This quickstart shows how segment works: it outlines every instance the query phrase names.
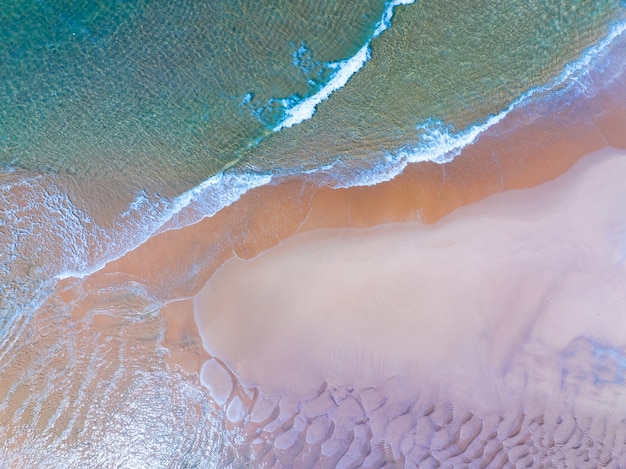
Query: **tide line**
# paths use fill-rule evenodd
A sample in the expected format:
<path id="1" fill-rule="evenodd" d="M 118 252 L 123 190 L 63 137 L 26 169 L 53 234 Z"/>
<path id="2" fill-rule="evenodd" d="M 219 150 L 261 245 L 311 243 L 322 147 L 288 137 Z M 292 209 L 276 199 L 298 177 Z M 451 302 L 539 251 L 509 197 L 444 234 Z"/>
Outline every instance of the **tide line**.
<path id="1" fill-rule="evenodd" d="M 503 110 L 490 116 L 483 122 L 478 123 L 458 132 L 439 121 L 429 121 L 417 127 L 426 131 L 421 145 L 389 154 L 382 160 L 369 167 L 348 168 L 346 163 L 340 161 L 305 173 L 323 175 L 323 183 L 336 188 L 344 188 L 358 186 L 370 186 L 393 179 L 403 171 L 409 163 L 428 161 L 443 163 L 453 160 L 463 148 L 471 144 L 485 131 L 501 121 L 513 110 L 526 104 L 538 95 L 549 93 L 564 85 L 571 86 L 609 46 L 617 38 L 626 30 L 626 20 L 614 24 L 607 36 L 583 52 L 579 58 L 566 65 L 563 71 L 547 84 L 529 89 Z M 227 170 L 213 176 L 194 188 L 169 201 L 159 201 L 157 211 L 151 215 L 151 220 L 145 220 L 145 194 L 139 194 L 138 198 L 120 218 L 123 232 L 113 233 L 115 247 L 88 267 L 80 270 L 66 269 L 53 276 L 58 280 L 70 277 L 83 278 L 103 268 L 107 263 L 122 257 L 139 246 L 158 233 L 191 225 L 214 215 L 222 209 L 232 204 L 250 190 L 270 183 L 274 176 L 286 176 L 300 174 L 296 172 L 265 174 Z M 394 7 L 398 5 L 414 3 L 414 0 L 398 0 L 389 3 L 372 36 L 354 57 L 345 61 L 346 67 L 341 67 L 333 79 L 317 94 L 307 99 L 311 104 L 301 103 L 290 110 L 292 117 L 282 122 L 274 131 L 295 125 L 305 119 L 296 119 L 295 115 L 304 116 L 305 109 L 315 112 L 315 106 L 331 94 L 335 85 L 343 86 L 356 71 L 362 67 L 369 55 L 369 43 L 390 26 Z M 141 219 L 141 223 L 122 220 L 135 214 Z M 116 243 L 118 237 L 126 242 Z M 135 232 L 129 238 L 128 231 Z"/>

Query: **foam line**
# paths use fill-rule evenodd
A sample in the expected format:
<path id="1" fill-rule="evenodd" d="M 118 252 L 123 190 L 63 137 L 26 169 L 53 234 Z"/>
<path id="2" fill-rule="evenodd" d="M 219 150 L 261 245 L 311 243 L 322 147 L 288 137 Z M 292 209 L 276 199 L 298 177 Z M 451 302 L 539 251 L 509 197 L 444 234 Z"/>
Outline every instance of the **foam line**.
<path id="1" fill-rule="evenodd" d="M 274 127 L 273 131 L 277 132 L 285 128 L 289 128 L 311 118 L 315 113 L 317 105 L 328 98 L 334 92 L 342 88 L 349 81 L 352 76 L 360 70 L 371 57 L 370 44 L 372 40 L 380 35 L 390 26 L 394 7 L 398 5 L 407 5 L 415 2 L 415 0 L 395 0 L 387 4 L 381 20 L 377 23 L 373 34 L 355 55 L 346 60 L 328 65 L 336 70 L 326 85 L 315 94 L 309 97 L 290 108 L 285 111 L 285 117 L 278 125 Z"/>
<path id="2" fill-rule="evenodd" d="M 564 85 L 569 89 L 583 73 L 589 70 L 591 62 L 605 52 L 608 46 L 626 30 L 626 21 L 621 21 L 613 26 L 607 36 L 594 46 L 590 47 L 583 52 L 579 58 L 567 64 L 561 73 L 552 79 L 549 83 L 529 89 L 499 113 L 490 115 L 485 121 L 477 123 L 462 131 L 455 132 L 450 126 L 446 126 L 442 121 L 430 120 L 423 124 L 417 126 L 417 130 L 426 130 L 421 144 L 411 149 L 404 149 L 397 152 L 388 154 L 383 160 L 367 171 L 357 171 L 357 178 L 350 178 L 331 185 L 337 188 L 345 188 L 355 186 L 370 186 L 393 179 L 403 171 L 409 163 L 429 161 L 441 164 L 452 161 L 461 151 L 465 147 L 475 142 L 479 135 L 500 122 L 512 111 L 527 104 L 538 95 L 549 93 Z"/>
<path id="3" fill-rule="evenodd" d="M 271 181 L 271 176 L 266 174 L 238 174 L 230 172 L 221 172 L 169 202 L 163 199 L 152 201 L 152 210 L 146 210 L 146 203 L 150 203 L 145 193 L 140 193 L 127 211 L 120 215 L 115 225 L 119 227 L 119 231 L 110 235 L 114 251 L 108 251 L 92 265 L 83 269 L 65 269 L 54 277 L 59 280 L 70 278 L 83 278 L 103 268 L 107 263 L 122 257 L 127 253 L 135 249 L 157 233 L 197 223 L 204 218 L 212 216 L 219 211 L 235 202 L 250 189 L 264 185 Z M 121 245 L 118 241 L 122 239 L 127 240 Z"/>

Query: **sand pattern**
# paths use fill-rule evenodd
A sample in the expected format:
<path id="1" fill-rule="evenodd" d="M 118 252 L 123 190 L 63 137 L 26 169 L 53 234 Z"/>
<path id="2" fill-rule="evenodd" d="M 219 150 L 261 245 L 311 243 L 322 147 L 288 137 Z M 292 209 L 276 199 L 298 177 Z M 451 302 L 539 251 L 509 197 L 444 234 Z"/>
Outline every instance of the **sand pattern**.
<path id="1" fill-rule="evenodd" d="M 304 401 L 296 402 L 281 398 L 267 399 L 259 395 L 258 391 L 229 383 L 230 391 L 227 398 L 219 397 L 225 411 L 225 420 L 245 434 L 242 451 L 248 446 L 254 456 L 249 462 L 256 467 L 362 467 L 366 468 L 419 467 L 582 467 L 623 467 L 626 462 L 626 418 L 618 414 L 572 414 L 566 398 L 558 404 L 539 399 L 526 406 L 512 405 L 501 413 L 476 413 L 432 395 L 418 395 L 408 392 L 402 378 L 394 378 L 378 387 L 361 389 L 322 386 L 315 395 Z M 586 370 L 579 364 L 593 362 L 595 350 L 592 343 L 582 340 L 577 345 L 570 372 Z M 621 384 L 614 383 L 611 391 L 620 392 Z M 220 373 L 233 376 L 225 367 Z M 389 399 L 389 396 L 404 396 L 404 399 Z"/>
<path id="2" fill-rule="evenodd" d="M 364 264 L 349 273 L 341 269 L 346 257 L 354 263 L 359 251 L 368 252 L 371 266 L 392 258 L 384 247 L 404 245 L 403 259 L 392 260 L 403 278 L 411 278 L 405 264 L 416 265 L 407 247 L 411 242 L 393 240 L 424 229 L 414 224 L 392 225 L 366 231 L 322 230 L 295 237 L 250 261 L 232 260 L 223 265 L 196 296 L 196 315 L 205 347 L 218 356 L 203 364 L 199 378 L 223 410 L 225 420 L 242 431 L 260 467 L 620 467 L 626 463 L 626 417 L 618 410 L 624 408 L 623 376 L 626 369 L 622 330 L 624 297 L 618 285 L 623 281 L 623 213 L 608 201 L 618 200 L 626 168 L 624 155 L 610 150 L 589 156 L 563 177 L 537 188 L 504 193 L 460 210 L 427 229 L 446 254 L 461 260 L 454 245 L 470 245 L 463 253 L 478 256 L 473 237 L 487 237 L 493 264 L 516 257 L 505 249 L 523 253 L 536 248 L 539 257 L 524 256 L 516 278 L 522 282 L 524 269 L 535 279 L 523 289 L 515 280 L 497 284 L 502 271 L 472 258 L 473 272 L 463 270 L 464 260 L 434 283 L 447 282 L 442 291 L 458 299 L 428 310 L 427 333 L 411 328 L 419 309 L 403 310 L 398 304 L 387 314 L 381 310 L 374 315 L 380 320 L 365 332 L 371 340 L 363 340 L 358 322 L 372 320 L 353 308 L 361 308 L 360 295 L 344 283 L 341 293 L 331 291 L 328 284 L 303 280 L 293 269 L 295 255 L 308 259 L 302 265 L 346 278 L 368 269 Z M 455 271 L 474 276 L 483 310 L 478 315 L 468 314 L 474 300 L 455 283 Z M 398 297 L 398 278 L 381 276 L 379 267 L 368 267 L 392 297 Z M 438 257 L 432 264 L 418 266 L 435 277 L 445 262 Z M 507 243 L 498 245 L 496 232 L 511 222 Z M 403 353 L 407 362 L 421 364 L 412 375 L 394 353 Z M 280 291 L 271 291 L 273 268 L 281 271 Z M 343 313 L 330 323 L 322 310 L 337 307 Z M 307 285 L 320 296 L 311 313 Z M 478 359 L 484 338 L 490 343 L 485 362 Z M 258 318 L 248 317 L 247 299 L 257 305 Z M 505 286 L 512 283 L 525 300 L 515 300 Z M 587 220 L 577 231 L 566 220 Z M 240 288 L 248 297 L 236 300 L 231 294 Z M 400 329 L 407 329 L 416 343 L 407 342 Z M 485 222 L 493 228 L 472 229 L 472 224 Z M 379 376 L 375 386 L 358 384 Z M 337 353 L 331 344 L 335 340 L 345 353 Z M 510 309 L 503 309 L 499 297 L 510 302 Z M 455 233 L 463 233 L 467 241 L 455 239 Z M 532 249 L 521 244 L 535 238 Z M 320 375 L 328 380 L 314 386 Z M 552 286 L 542 292 L 544 280 Z M 418 288 L 420 299 L 427 294 Z M 558 243 L 562 253 L 550 243 Z"/>

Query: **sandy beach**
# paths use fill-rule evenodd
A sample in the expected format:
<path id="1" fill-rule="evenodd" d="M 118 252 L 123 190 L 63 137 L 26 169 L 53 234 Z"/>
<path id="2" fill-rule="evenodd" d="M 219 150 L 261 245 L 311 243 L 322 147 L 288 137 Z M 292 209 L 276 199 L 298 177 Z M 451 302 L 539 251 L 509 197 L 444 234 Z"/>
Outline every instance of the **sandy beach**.
<path id="1" fill-rule="evenodd" d="M 621 329 L 624 301 L 619 282 L 623 280 L 623 209 L 614 201 L 623 199 L 626 106 L 614 83 L 590 98 L 554 110 L 519 108 L 468 146 L 450 164 L 414 163 L 393 180 L 369 187 L 337 189 L 319 185 L 314 176 L 287 177 L 250 191 L 234 204 L 193 225 L 156 234 L 135 249 L 84 279 L 59 280 L 55 291 L 31 319 L 29 327 L 41 348 L 34 354 L 25 335 L 13 347 L 21 352 L 3 366 L 6 385 L 1 388 L 8 439 L 32 418 L 23 403 L 30 393 L 11 385 L 38 367 L 37 354 L 56 356 L 54 367 L 71 367 L 85 379 L 48 398 L 43 409 L 66 408 L 63 403 L 84 389 L 102 393 L 101 405 L 114 408 L 153 398 L 141 370 L 166 370 L 169 385 L 193 417 L 208 411 L 212 418 L 205 435 L 230 435 L 228 443 L 239 456 L 261 466 L 382 466 L 388 463 L 478 460 L 485 464 L 554 460 L 554 440 L 564 448 L 559 457 L 575 465 L 586 459 L 592 468 L 599 457 L 618 463 L 626 445 L 624 421 L 606 410 L 624 404 L 619 384 L 623 367 Z M 117 368 L 134 370 L 122 385 L 130 390 L 119 397 L 109 393 L 106 383 L 117 383 Z M 147 428 L 153 424 L 149 414 L 129 414 Z M 28 384 L 42 395 L 49 386 L 45 379 Z M 45 427 L 46 418 L 38 423 L 42 435 L 55 434 L 57 426 Z M 6 447 L 21 447 L 24 440 L 12 436 Z M 77 349 L 93 349 L 92 357 L 74 354 Z M 50 336 L 51 324 L 65 333 Z M 127 311 L 141 311 L 141 321 Z"/>
<path id="2" fill-rule="evenodd" d="M 170 351 L 164 358 L 169 367 L 199 379 L 222 412 L 228 429 L 242 433 L 257 464 L 303 464 L 315 460 L 323 467 L 333 467 L 346 454 L 353 461 L 418 461 L 432 446 L 443 445 L 445 454 L 466 451 L 471 443 L 481 446 L 483 462 L 514 457 L 499 435 L 504 425 L 517 438 L 522 460 L 543 443 L 533 440 L 531 429 L 540 425 L 546 435 L 567 431 L 570 445 L 586 431 L 592 449 L 623 425 L 607 415 L 607 409 L 623 403 L 623 397 L 610 385 L 601 389 L 578 376 L 604 372 L 593 357 L 618 353 L 623 347 L 616 329 L 623 303 L 617 283 L 624 278 L 618 262 L 620 214 L 611 202 L 622 197 L 619 182 L 625 171 L 623 152 L 607 147 L 626 148 L 622 129 L 626 110 L 601 93 L 581 106 L 530 121 L 522 109 L 483 135 L 450 164 L 417 163 L 391 181 L 374 186 L 343 189 L 321 188 L 308 178 L 290 178 L 250 191 L 234 204 L 192 226 L 160 233 L 79 284 L 82 297 L 72 311 L 78 319 L 93 307 L 84 299 L 119 278 L 145 284 L 152 298 L 163 305 L 160 311 L 165 327 L 162 344 Z M 425 413 L 441 434 L 436 438 L 418 423 Z M 583 418 L 601 427 L 572 426 L 570 420 Z M 59 285 L 69 297 L 77 293 L 69 280 Z M 464 443 L 458 439 L 458 429 L 475 436 Z M 561 381 L 563 369 L 571 371 L 572 380 Z M 410 409 L 399 425 L 399 408 Z M 570 461 L 579 461 L 579 455 L 569 452 Z M 384 401 L 383 414 L 372 417 Z M 607 366 L 619 369 L 619 358 Z M 374 441 L 382 446 L 364 450 Z M 622 442 L 612 450 L 620 454 Z"/>
<path id="3" fill-rule="evenodd" d="M 336 467 L 340 462 L 374 467 L 396 461 L 463 461 L 468 456 L 487 464 L 552 460 L 551 441 L 560 441 L 560 457 L 574 465 L 586 457 L 592 467 L 599 457 L 618 463 L 625 444 L 623 420 L 606 410 L 624 404 L 619 385 L 622 367 L 620 329 L 624 299 L 616 282 L 623 281 L 618 230 L 624 218 L 619 205 L 624 156 L 617 150 L 592 153 L 608 145 L 626 147 L 619 129 L 626 116 L 624 109 L 602 101 L 593 118 L 581 120 L 579 126 L 561 126 L 559 114 L 515 128 L 515 115 L 483 136 L 448 165 L 416 164 L 392 181 L 372 187 L 344 189 L 319 188 L 311 179 L 291 178 L 250 191 L 235 204 L 194 225 L 161 233 L 87 278 L 60 280 L 55 293 L 39 310 L 29 325 L 50 354 L 71 337 L 72 350 L 99 344 L 93 353 L 107 358 L 95 376 L 90 359 L 63 353 L 55 362 L 59 368 L 70 365 L 88 377 L 84 388 L 102 392 L 107 409 L 153 398 L 140 370 L 166 368 L 180 377 L 167 384 L 186 397 L 191 383 L 204 390 L 187 405 L 194 416 L 209 402 L 216 425 L 209 430 L 230 433 L 238 455 L 260 465 Z M 26 340 L 14 346 L 23 358 L 5 363 L 4 375 L 18 378 L 37 361 Z M 30 416 L 19 411 L 26 394 L 10 386 L 0 390 L 10 404 L 3 413 L 13 416 L 9 432 Z M 116 383 L 116 367 L 137 370 L 124 396 L 107 395 L 105 383 Z M 46 408 L 62 407 L 64 393 L 48 397 Z M 153 418 L 144 413 L 133 417 L 149 427 Z M 144 311 L 144 320 L 127 316 L 127 309 Z M 62 336 L 50 335 L 50 322 L 66 331 Z M 252 316 L 246 302 L 252 302 L 265 314 Z M 56 431 L 42 420 L 41 435 Z M 148 350 L 158 345 L 165 353 L 156 356 Z M 19 437 L 6 447 L 22 447 Z M 65 393 L 80 393 L 69 386 Z"/>
<path id="4" fill-rule="evenodd" d="M 52 2 L 12 2 L 3 9 L 4 102 L 0 122 L 0 344 L 0 467 L 414 468 L 463 467 L 626 467 L 626 204 L 626 3 L 618 1 L 472 3 L 401 0 L 369 0 L 356 6 L 333 1 L 262 3 L 246 0 L 222 2 L 93 2 L 88 5 Z"/>

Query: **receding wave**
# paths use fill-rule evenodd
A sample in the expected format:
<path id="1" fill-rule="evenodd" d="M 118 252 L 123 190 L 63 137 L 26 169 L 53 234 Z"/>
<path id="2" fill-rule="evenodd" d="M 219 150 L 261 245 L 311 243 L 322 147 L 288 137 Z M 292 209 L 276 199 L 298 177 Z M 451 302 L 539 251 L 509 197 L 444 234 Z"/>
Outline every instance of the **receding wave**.
<path id="1" fill-rule="evenodd" d="M 626 31 L 626 20 L 614 24 L 608 35 L 595 45 L 585 50 L 578 59 L 566 65 L 562 72 L 546 84 L 528 90 L 503 110 L 463 130 L 458 130 L 438 120 L 428 120 L 419 126 L 420 142 L 417 146 L 390 153 L 382 160 L 366 162 L 360 160 L 356 162 L 339 160 L 306 173 L 315 177 L 323 184 L 338 188 L 372 185 L 393 179 L 411 163 L 430 161 L 443 164 L 455 158 L 464 147 L 473 143 L 481 134 L 501 121 L 512 111 L 541 99 L 552 99 L 559 92 L 569 92 L 599 62 L 603 60 L 610 45 Z M 209 178 L 199 185 L 171 200 L 141 192 L 126 212 L 119 216 L 117 233 L 99 234 L 108 240 L 107 244 L 114 247 L 90 254 L 91 262 L 75 263 L 59 269 L 56 278 L 83 277 L 100 269 L 108 262 L 120 257 L 138 246 L 157 233 L 190 225 L 215 214 L 236 201 L 249 190 L 269 183 L 277 178 L 287 177 L 299 174 L 294 171 L 259 173 L 240 170 L 234 167 Z M 380 24 L 389 25 L 392 8 L 401 2 L 391 2 Z"/>
<path id="2" fill-rule="evenodd" d="M 117 232 L 106 234 L 110 245 L 115 246 L 114 250 L 106 250 L 90 265 L 81 269 L 64 269 L 56 275 L 57 280 L 72 277 L 82 278 L 102 268 L 106 263 L 118 258 L 139 246 L 156 233 L 197 223 L 204 218 L 212 216 L 220 210 L 234 203 L 245 193 L 251 189 L 269 183 L 273 177 L 267 174 L 238 174 L 231 172 L 224 172 L 213 176 L 194 188 L 169 201 L 154 195 L 150 197 L 142 192 L 125 212 L 118 217 L 115 224 L 118 228 Z"/>

